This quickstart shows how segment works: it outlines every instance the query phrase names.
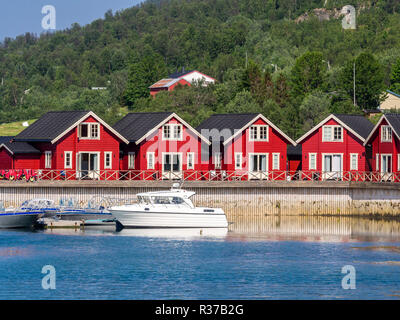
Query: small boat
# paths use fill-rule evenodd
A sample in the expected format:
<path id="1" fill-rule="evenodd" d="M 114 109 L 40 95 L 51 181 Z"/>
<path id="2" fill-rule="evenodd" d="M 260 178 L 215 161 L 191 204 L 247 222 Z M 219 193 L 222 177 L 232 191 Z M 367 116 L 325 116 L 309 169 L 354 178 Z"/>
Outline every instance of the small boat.
<path id="1" fill-rule="evenodd" d="M 113 206 L 108 209 L 111 214 L 116 218 L 117 229 L 130 228 L 227 228 L 228 224 L 226 216 L 224 212 L 221 208 L 217 208 L 195 207 L 190 198 L 195 195 L 195 192 L 181 189 L 179 184 L 174 184 L 171 190 L 165 191 L 150 192 L 137 194 L 137 203 L 118 206 Z"/>
<path id="2" fill-rule="evenodd" d="M 1 202 L 0 205 L 0 228 L 28 228 L 33 226 L 36 222 L 45 212 L 36 208 L 29 208 L 21 206 L 21 208 L 6 208 L 6 210 Z"/>

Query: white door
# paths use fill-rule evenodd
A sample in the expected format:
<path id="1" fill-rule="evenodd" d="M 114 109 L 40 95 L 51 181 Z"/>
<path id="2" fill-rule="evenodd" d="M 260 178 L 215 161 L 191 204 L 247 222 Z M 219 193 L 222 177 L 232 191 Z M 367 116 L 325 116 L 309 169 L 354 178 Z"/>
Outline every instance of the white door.
<path id="1" fill-rule="evenodd" d="M 250 154 L 249 157 L 249 179 L 258 179 L 256 180 L 263 179 L 268 179 L 268 154 Z"/>
<path id="2" fill-rule="evenodd" d="M 99 177 L 99 154 L 95 153 L 79 153 L 78 156 L 78 168 L 79 172 L 78 172 L 77 176 L 82 179 L 98 179 Z"/>
<path id="3" fill-rule="evenodd" d="M 162 171 L 162 175 L 163 179 L 181 179 L 182 177 L 182 154 L 180 153 L 164 153 L 163 156 Z"/>
<path id="4" fill-rule="evenodd" d="M 383 154 L 381 156 L 381 179 L 385 181 L 388 181 L 392 179 L 392 155 L 386 154 L 387 155 Z"/>
<path id="5" fill-rule="evenodd" d="M 334 180 L 341 179 L 342 177 L 342 155 L 335 154 L 332 154 L 328 155 L 324 155 L 323 158 L 324 163 L 323 164 L 323 172 L 324 170 L 323 176 L 324 180 Z"/>

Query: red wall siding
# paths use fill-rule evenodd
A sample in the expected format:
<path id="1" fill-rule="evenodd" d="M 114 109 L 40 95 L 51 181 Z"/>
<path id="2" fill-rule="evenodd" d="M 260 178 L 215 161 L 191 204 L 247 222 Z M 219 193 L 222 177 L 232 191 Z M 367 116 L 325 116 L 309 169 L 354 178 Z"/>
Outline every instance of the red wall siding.
<path id="1" fill-rule="evenodd" d="M 12 156 L 8 151 L 8 150 L 3 147 L 3 148 L 0 149 L 0 170 L 3 169 L 12 169 L 13 161 Z"/>
<path id="2" fill-rule="evenodd" d="M 309 170 L 309 153 L 317 153 L 317 171 L 322 171 L 322 153 L 330 153 L 343 154 L 343 171 L 350 171 L 350 153 L 358 153 L 358 171 L 368 171 L 368 166 L 366 160 L 365 148 L 362 141 L 360 140 L 345 128 L 343 128 L 343 142 L 322 142 L 322 125 L 320 128 L 309 135 L 306 139 L 301 142 L 302 146 L 302 168 L 305 172 Z M 332 119 L 327 122 L 323 125 L 338 125 L 338 123 Z"/>
<path id="3" fill-rule="evenodd" d="M 208 162 L 201 163 L 201 139 L 182 124 L 182 133 L 183 137 L 182 141 L 170 141 L 162 139 L 162 133 L 163 127 L 161 127 L 147 139 L 142 142 L 137 146 L 134 142 L 123 148 L 124 153 L 122 162 L 123 170 L 128 170 L 128 152 L 135 152 L 135 170 L 147 170 L 147 152 L 154 152 L 155 156 L 155 171 L 162 171 L 162 161 L 164 152 L 177 152 L 182 153 L 182 170 L 187 171 L 187 152 L 195 152 L 195 166 L 194 171 L 199 170 L 206 169 L 208 165 Z M 177 119 L 173 118 L 167 124 L 179 123 Z"/>
<path id="4" fill-rule="evenodd" d="M 393 172 L 397 172 L 399 163 L 398 162 L 398 156 L 400 147 L 400 143 L 397 137 L 393 131 L 392 136 L 392 142 L 381 142 L 381 127 L 388 124 L 386 120 L 387 119 L 383 119 L 380 125 L 371 138 L 369 142 L 371 143 L 372 147 L 372 157 L 371 161 L 372 171 L 376 171 L 376 154 L 392 154 L 392 164 Z M 380 171 L 380 169 L 377 170 Z"/>
<path id="5" fill-rule="evenodd" d="M 269 125 L 268 129 L 268 141 L 250 141 L 249 137 L 250 135 L 250 127 L 248 128 L 236 138 L 225 146 L 225 152 L 223 164 L 223 169 L 229 171 L 235 171 L 235 153 L 241 152 L 243 161 L 242 166 L 242 171 L 249 171 L 249 153 L 268 153 L 268 171 L 272 171 L 272 153 L 280 153 L 279 170 L 277 171 L 285 171 L 287 166 L 287 146 L 288 142 L 275 130 Z M 262 119 L 259 119 L 253 124 L 258 125 L 267 125 Z"/>

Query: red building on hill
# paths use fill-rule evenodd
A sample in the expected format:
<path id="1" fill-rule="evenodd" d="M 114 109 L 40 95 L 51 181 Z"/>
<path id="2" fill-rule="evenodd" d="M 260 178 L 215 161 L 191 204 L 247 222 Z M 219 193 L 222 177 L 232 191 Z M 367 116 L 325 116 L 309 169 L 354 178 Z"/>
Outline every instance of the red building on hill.
<path id="1" fill-rule="evenodd" d="M 373 128 L 373 124 L 363 116 L 356 115 L 336 114 L 331 114 L 296 141 L 296 142 L 302 146 L 302 169 L 305 175 L 303 179 L 342 179 L 344 171 L 349 171 L 354 173 L 361 172 L 370 171 L 370 165 L 367 159 L 367 153 L 364 144 L 368 136 Z"/>
<path id="2" fill-rule="evenodd" d="M 209 164 L 208 169 L 214 171 L 216 176 L 220 175 L 225 176 L 229 179 L 286 179 L 285 172 L 287 169 L 287 145 L 295 145 L 295 142 L 269 120 L 261 114 L 219 114 L 213 115 L 197 127 L 198 131 L 205 136 L 213 143 L 207 159 Z"/>
<path id="3" fill-rule="evenodd" d="M 65 112 L 49 112 L 43 116 L 10 141 L 3 143 L 0 149 L 2 153 L 1 162 L 3 169 L 11 168 L 20 169 L 39 169 L 43 178 L 52 178 L 56 177 L 62 179 L 110 179 L 112 175 L 118 178 L 119 162 L 119 149 L 120 143 L 129 143 L 126 139 L 91 111 L 67 111 Z M 111 170 L 106 178 L 107 172 L 100 173 L 100 170 Z"/>
<path id="4" fill-rule="evenodd" d="M 195 179 L 195 173 L 207 168 L 208 163 L 201 162 L 201 151 L 202 145 L 210 145 L 209 140 L 204 137 L 176 114 L 171 112 L 161 112 L 157 113 L 130 113 L 114 125 L 114 129 L 119 132 L 129 141 L 129 145 L 121 144 L 121 161 L 120 168 L 127 177 L 141 179 L 152 179 L 156 177 L 161 177 L 164 179 L 179 179 L 184 178 L 184 171 L 187 179 Z"/>
<path id="5" fill-rule="evenodd" d="M 380 173 L 382 175 L 382 179 L 387 180 L 393 180 L 400 181 L 400 179 L 393 176 L 392 173 L 396 172 L 400 172 L 400 114 L 384 114 L 368 136 L 364 144 L 366 146 L 370 146 L 372 149 L 371 163 L 372 171 Z"/>
<path id="6" fill-rule="evenodd" d="M 184 71 L 183 69 L 181 72 L 177 72 L 168 76 L 167 78 L 159 80 L 159 81 L 149 87 L 151 96 L 154 96 L 161 91 L 173 91 L 176 86 L 180 85 L 185 86 L 185 85 L 190 86 L 196 82 L 201 82 L 204 87 L 211 83 L 215 83 L 215 79 L 196 70 Z"/>

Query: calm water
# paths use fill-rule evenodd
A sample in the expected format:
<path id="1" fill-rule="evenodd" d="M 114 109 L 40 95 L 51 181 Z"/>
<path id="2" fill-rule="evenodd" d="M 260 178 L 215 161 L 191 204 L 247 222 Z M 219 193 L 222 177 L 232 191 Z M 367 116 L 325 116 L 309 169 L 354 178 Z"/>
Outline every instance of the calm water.
<path id="1" fill-rule="evenodd" d="M 267 218 L 259 221 L 245 222 L 237 221 L 228 232 L 200 230 L 138 230 L 116 233 L 111 230 L 61 231 L 0 231 L 0 299 L 399 299 L 400 292 L 400 222 L 328 218 Z M 356 270 L 356 290 L 342 290 L 341 282 L 344 275 L 340 271 L 344 265 L 353 265 Z M 56 270 L 56 290 L 43 290 L 41 284 L 43 275 L 41 271 L 44 265 L 53 265 Z"/>

